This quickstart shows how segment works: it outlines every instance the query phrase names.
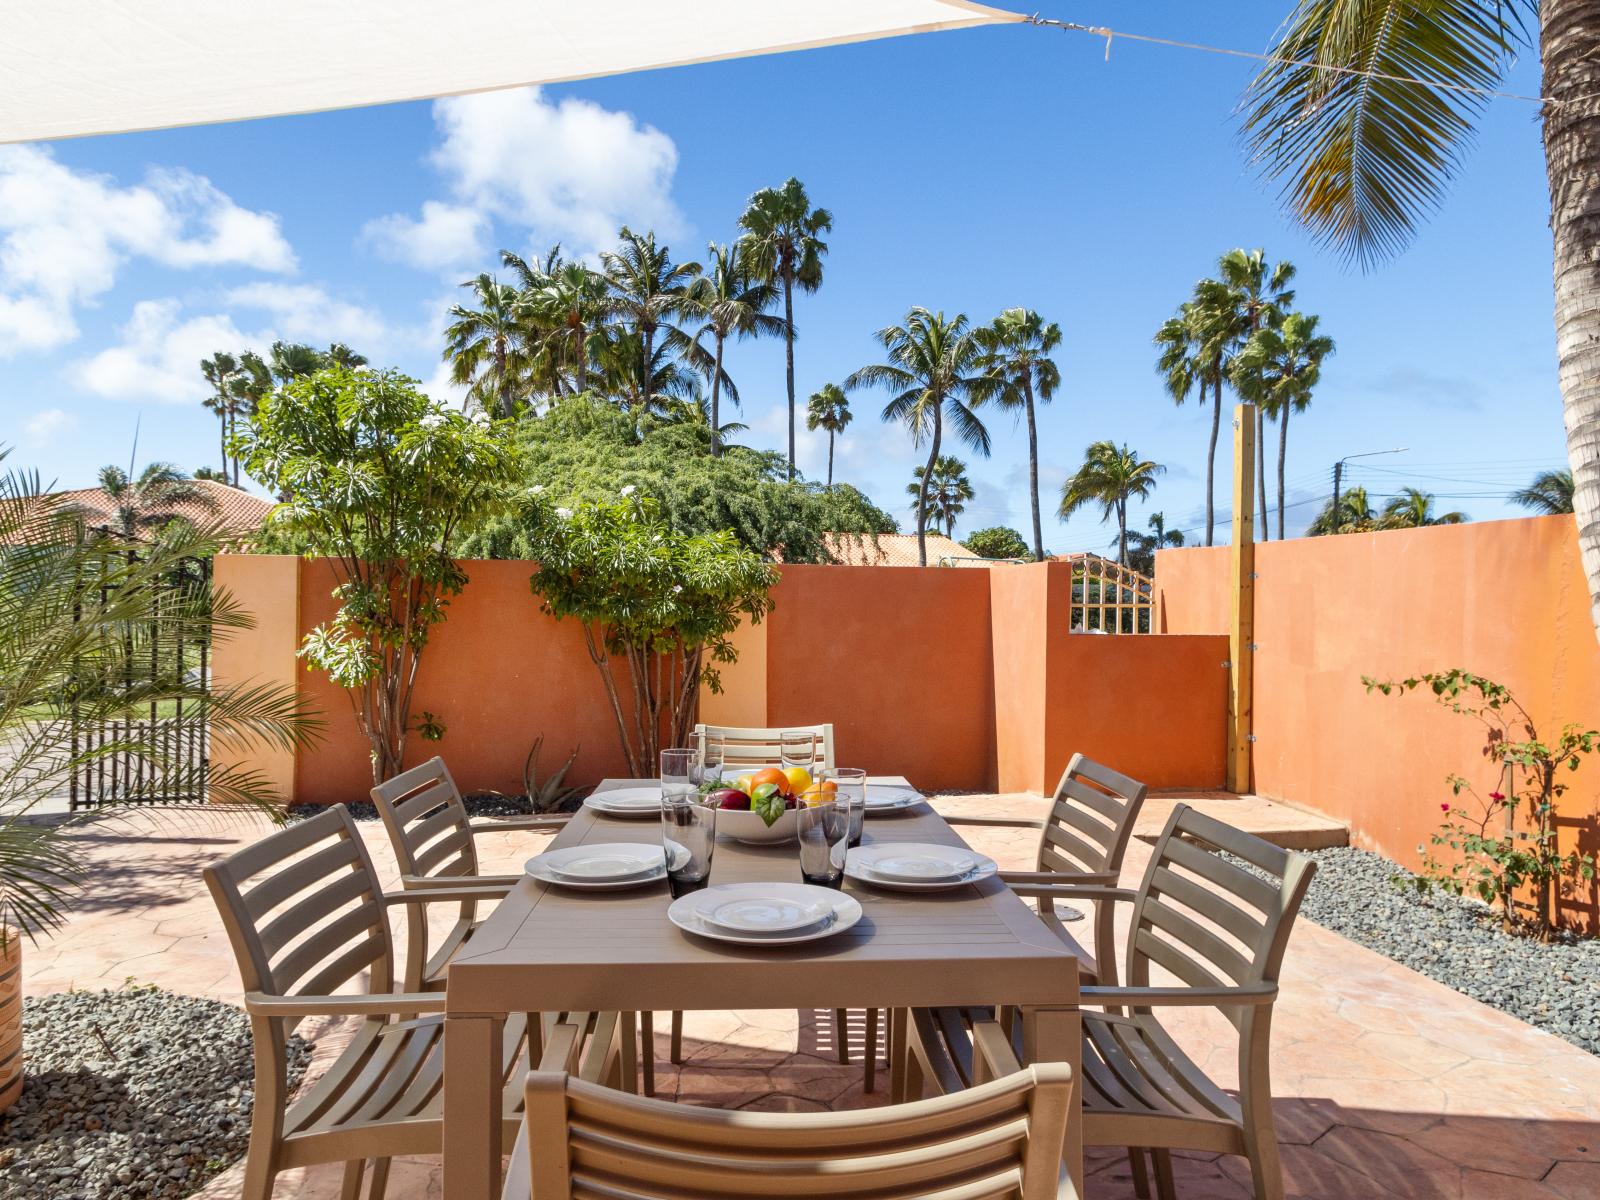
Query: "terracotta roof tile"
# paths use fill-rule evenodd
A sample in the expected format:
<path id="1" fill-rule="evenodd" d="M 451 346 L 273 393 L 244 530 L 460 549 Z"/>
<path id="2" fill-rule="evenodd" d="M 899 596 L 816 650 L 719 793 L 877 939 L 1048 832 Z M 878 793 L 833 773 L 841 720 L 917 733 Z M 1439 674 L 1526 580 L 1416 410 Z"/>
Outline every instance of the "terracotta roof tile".
<path id="1" fill-rule="evenodd" d="M 844 565 L 913 567 L 919 565 L 916 534 L 849 534 L 831 533 L 824 535 L 825 544 L 837 560 Z M 975 566 L 990 565 L 949 537 L 931 532 L 925 536 L 928 565 Z"/>
<path id="2" fill-rule="evenodd" d="M 171 511 L 174 515 L 187 517 L 198 523 L 219 522 L 234 533 L 251 533 L 260 529 L 274 505 L 272 501 L 212 480 L 198 480 L 194 483 L 216 501 L 216 509 L 211 511 L 190 502 L 172 506 Z M 88 526 L 105 525 L 111 518 L 112 506 L 100 488 L 85 488 L 51 493 L 61 508 L 73 508 L 85 511 Z"/>

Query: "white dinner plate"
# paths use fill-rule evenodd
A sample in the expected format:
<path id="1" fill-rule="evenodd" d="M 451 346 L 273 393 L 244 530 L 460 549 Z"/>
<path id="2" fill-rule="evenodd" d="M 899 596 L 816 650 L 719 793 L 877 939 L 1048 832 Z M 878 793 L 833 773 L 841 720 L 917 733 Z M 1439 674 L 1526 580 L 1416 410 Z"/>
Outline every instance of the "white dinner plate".
<path id="1" fill-rule="evenodd" d="M 660 816 L 661 791 L 659 785 L 606 790 L 594 793 L 585 799 L 584 806 L 597 812 L 612 816 L 635 818 Z"/>
<path id="2" fill-rule="evenodd" d="M 883 878 L 914 882 L 946 881 L 959 878 L 971 871 L 978 861 L 973 853 L 962 848 L 936 844 L 912 843 L 888 843 L 869 847 L 858 847 L 856 854 L 873 873 Z"/>
<path id="3" fill-rule="evenodd" d="M 869 782 L 866 786 L 866 808 L 868 812 L 891 811 L 911 807 L 924 801 L 923 795 L 914 789 L 900 785 L 882 785 Z"/>
<path id="4" fill-rule="evenodd" d="M 686 932 L 711 939 L 744 945 L 786 945 L 829 937 L 853 927 L 861 918 L 863 910 L 859 902 L 841 891 L 804 884 L 764 883 L 714 885 L 678 898 L 668 907 L 669 920 Z M 803 908 L 824 904 L 830 911 L 830 915 L 808 927 L 793 931 L 763 934 L 726 929 L 705 920 L 703 913 L 716 910 L 735 900 L 753 896 L 790 901 Z"/>
<path id="5" fill-rule="evenodd" d="M 812 928 L 833 915 L 833 906 L 825 900 L 803 902 L 797 898 L 768 889 L 767 894 L 751 894 L 700 906 L 698 910 L 700 919 L 708 924 L 729 932 L 768 935 L 789 934 Z"/>
<path id="6" fill-rule="evenodd" d="M 884 888 L 915 891 L 944 890 L 980 881 L 995 875 L 999 868 L 993 859 L 967 851 L 959 851 L 972 861 L 967 870 L 952 876 L 910 878 L 878 872 L 872 865 L 877 858 L 892 855 L 902 855 L 908 850 L 920 850 L 929 848 L 921 845 L 888 844 L 853 848 L 848 852 L 845 870 L 846 878 Z"/>
<path id="7" fill-rule="evenodd" d="M 661 880 L 666 874 L 664 855 L 660 846 L 621 843 L 577 846 L 548 851 L 526 861 L 524 870 L 535 879 L 565 887 L 595 889 L 619 889 L 639 886 Z"/>

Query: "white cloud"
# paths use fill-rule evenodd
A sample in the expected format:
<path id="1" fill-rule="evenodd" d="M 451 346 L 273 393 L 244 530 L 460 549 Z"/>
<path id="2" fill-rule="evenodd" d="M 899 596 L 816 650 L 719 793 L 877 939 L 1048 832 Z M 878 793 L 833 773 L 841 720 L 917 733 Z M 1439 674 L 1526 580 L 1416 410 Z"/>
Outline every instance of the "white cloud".
<path id="1" fill-rule="evenodd" d="M 268 335 L 243 333 L 226 314 L 209 314 L 181 320 L 181 304 L 175 299 L 141 301 L 135 305 L 129 322 L 120 329 L 121 342 L 76 365 L 74 375 L 88 392 L 118 400 L 147 400 L 163 403 L 194 403 L 211 392 L 200 373 L 199 362 L 221 349 L 263 351 L 271 339 Z"/>
<path id="2" fill-rule="evenodd" d="M 228 307 L 260 310 L 272 314 L 274 335 L 287 340 L 302 341 L 322 346 L 332 342 L 346 342 L 356 351 L 371 355 L 381 346 L 387 334 L 383 319 L 373 310 L 333 298 L 323 289 L 314 285 L 258 282 L 228 290 L 222 298 Z"/>
<path id="3" fill-rule="evenodd" d="M 22 145 L 0 147 L 0 357 L 59 346 L 77 336 L 74 308 L 95 301 L 114 285 L 120 267 L 135 257 L 178 269 L 232 265 L 279 273 L 294 271 L 295 257 L 274 215 L 243 209 L 205 178 L 181 169 L 151 169 L 140 184 L 124 186 L 108 175 L 66 167 L 44 148 Z"/>
<path id="4" fill-rule="evenodd" d="M 442 140 L 431 156 L 457 203 L 427 202 L 419 220 L 396 214 L 369 223 L 362 235 L 383 253 L 417 265 L 447 266 L 447 253 L 464 255 L 467 244 L 477 247 L 491 217 L 523 230 L 540 247 L 559 241 L 572 256 L 589 256 L 613 241 L 619 226 L 625 223 L 672 237 L 685 227 L 670 194 L 678 156 L 671 137 L 629 115 L 575 97 L 549 102 L 538 88 L 528 88 L 437 100 L 433 112 Z"/>
<path id="5" fill-rule="evenodd" d="M 59 435 L 69 433 L 78 427 L 78 420 L 75 415 L 59 408 L 49 408 L 34 414 L 23 423 L 23 431 L 28 444 L 35 447 L 45 446 L 54 442 Z"/>
<path id="6" fill-rule="evenodd" d="M 383 257 L 424 270 L 442 270 L 481 261 L 486 252 L 485 236 L 490 225 L 489 217 L 475 208 L 428 199 L 422 206 L 420 219 L 394 214 L 372 220 L 363 227 L 359 240 Z"/>

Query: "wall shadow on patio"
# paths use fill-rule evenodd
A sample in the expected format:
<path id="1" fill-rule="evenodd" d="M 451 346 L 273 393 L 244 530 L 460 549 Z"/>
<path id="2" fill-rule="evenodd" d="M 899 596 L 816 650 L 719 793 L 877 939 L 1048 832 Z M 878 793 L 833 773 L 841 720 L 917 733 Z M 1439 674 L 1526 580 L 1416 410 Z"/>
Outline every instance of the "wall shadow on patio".
<path id="1" fill-rule="evenodd" d="M 142 810 L 138 819 L 110 815 L 90 820 L 68 836 L 77 855 L 89 863 L 94 885 L 74 895 L 71 908 L 80 913 L 131 912 L 152 907 L 180 905 L 195 899 L 202 868 L 239 847 L 238 835 L 248 822 L 262 823 L 255 814 L 218 809 L 190 810 Z M 161 812 L 159 828 L 153 828 L 145 812 Z"/>

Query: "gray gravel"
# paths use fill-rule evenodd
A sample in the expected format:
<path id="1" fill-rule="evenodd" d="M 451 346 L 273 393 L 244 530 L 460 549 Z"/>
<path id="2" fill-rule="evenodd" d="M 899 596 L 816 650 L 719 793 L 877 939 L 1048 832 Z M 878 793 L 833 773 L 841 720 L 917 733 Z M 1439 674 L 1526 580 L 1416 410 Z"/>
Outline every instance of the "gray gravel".
<path id="1" fill-rule="evenodd" d="M 1302 910 L 1305 917 L 1420 973 L 1594 1053 L 1600 1054 L 1600 940 L 1568 940 L 1546 944 L 1502 932 L 1498 917 L 1483 905 L 1436 890 L 1424 896 L 1393 881 L 1411 881 L 1412 873 L 1380 855 L 1351 847 L 1310 852 L 1319 865 Z"/>
<path id="2" fill-rule="evenodd" d="M 26 1075 L 22 1097 L 0 1121 L 0 1200 L 105 1200 L 186 1197 L 246 1153 L 253 1097 L 252 1037 L 246 1016 L 231 1006 L 146 987 L 110 992 L 74 992 L 29 999 L 24 1004 Z M 293 1038 L 289 1055 L 291 1084 L 298 1082 L 309 1056 L 309 1045 Z"/>

